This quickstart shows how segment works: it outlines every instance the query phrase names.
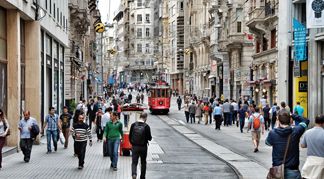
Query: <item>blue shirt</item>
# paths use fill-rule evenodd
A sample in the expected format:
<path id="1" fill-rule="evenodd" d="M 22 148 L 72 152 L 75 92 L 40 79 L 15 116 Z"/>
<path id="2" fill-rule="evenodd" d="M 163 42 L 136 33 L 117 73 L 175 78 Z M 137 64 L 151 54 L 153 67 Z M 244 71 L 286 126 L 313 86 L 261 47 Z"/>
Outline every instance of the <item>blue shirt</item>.
<path id="1" fill-rule="evenodd" d="M 50 131 L 57 131 L 58 129 L 58 115 L 54 114 L 54 116 L 53 116 L 49 114 L 50 115 L 47 115 L 45 119 L 47 124 L 47 130 Z"/>
<path id="2" fill-rule="evenodd" d="M 216 106 L 213 111 L 213 115 L 222 115 L 222 108 L 218 106 Z"/>
<path id="3" fill-rule="evenodd" d="M 20 138 L 23 139 L 27 139 L 31 138 L 30 136 L 30 132 L 29 127 L 30 127 L 37 124 L 37 121 L 33 118 L 31 117 L 26 121 L 24 118 L 20 120 L 19 125 L 18 123 L 18 127 L 20 127 L 22 129 L 20 133 Z"/>
<path id="4" fill-rule="evenodd" d="M 296 107 L 295 105 L 294 112 L 295 113 L 297 113 L 297 115 L 302 116 L 303 116 L 304 110 L 302 106 L 298 105 Z"/>

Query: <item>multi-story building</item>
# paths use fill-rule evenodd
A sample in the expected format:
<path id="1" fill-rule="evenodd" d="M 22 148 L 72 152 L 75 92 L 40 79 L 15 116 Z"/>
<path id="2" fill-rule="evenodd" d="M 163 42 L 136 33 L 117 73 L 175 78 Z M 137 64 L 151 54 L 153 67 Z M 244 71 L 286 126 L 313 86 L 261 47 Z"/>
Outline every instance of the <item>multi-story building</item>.
<path id="1" fill-rule="evenodd" d="M 124 70 L 127 74 L 128 81 L 133 82 L 147 82 L 151 81 L 156 72 L 155 71 L 154 63 L 155 59 L 154 54 L 154 49 L 153 22 L 153 18 L 154 10 L 153 1 L 136 0 L 129 3 L 129 13 L 130 11 L 129 20 L 129 36 L 128 59 L 129 64 Z"/>
<path id="2" fill-rule="evenodd" d="M 169 29 L 168 34 L 169 38 L 169 47 L 168 51 L 169 53 L 169 57 L 168 57 L 171 65 L 170 68 L 169 74 L 170 74 L 172 89 L 178 91 L 181 95 L 183 92 L 184 74 L 183 69 L 184 71 L 184 30 L 185 26 L 184 21 L 184 1 L 169 1 L 168 6 L 168 21 Z"/>
<path id="3" fill-rule="evenodd" d="M 252 56 L 253 60 L 251 66 L 251 71 L 253 75 L 249 84 L 253 89 L 252 94 L 256 104 L 260 104 L 263 98 L 268 103 L 272 104 L 278 100 L 278 90 L 284 88 L 285 84 L 278 81 L 282 77 L 278 78 L 278 53 L 277 42 L 278 20 L 278 8 L 279 0 L 250 0 L 245 3 L 245 7 L 249 7 L 248 16 L 248 20 L 245 24 L 249 27 L 249 31 L 253 33 L 254 45 L 254 52 Z"/>
<path id="4" fill-rule="evenodd" d="M 11 126 L 17 126 L 23 110 L 29 110 L 32 116 L 41 122 L 47 112 L 49 107 L 53 106 L 60 112 L 64 104 L 64 63 L 65 61 L 64 52 L 68 44 L 68 0 L 62 1 L 57 0 L 47 1 L 34 1 L 6 0 L 0 2 L 0 71 L 1 75 L 0 80 L 0 108 L 4 110 Z M 9 145 L 13 146 L 17 145 L 18 130 L 12 130 L 10 135 L 7 141 Z"/>
<path id="5" fill-rule="evenodd" d="M 195 94 L 200 97 L 205 97 L 210 95 L 210 90 L 208 82 L 208 78 L 210 73 L 210 65 L 209 55 L 210 47 L 209 26 L 209 16 L 208 12 L 210 3 L 206 1 L 195 1 L 189 0 L 187 4 L 188 4 L 189 14 L 188 28 L 190 29 L 189 36 L 189 46 L 191 52 L 189 58 L 189 68 L 192 64 L 192 73 L 189 78 L 191 79 L 191 85 L 193 88 L 191 92 Z"/>
<path id="6" fill-rule="evenodd" d="M 253 40 L 250 36 L 248 27 L 246 25 L 248 19 L 243 15 L 248 13 L 249 9 L 244 0 L 232 2 L 228 1 L 220 1 L 220 4 L 218 4 L 219 9 L 217 14 L 218 18 L 218 25 L 222 27 L 219 31 L 217 26 L 215 29 L 219 32 L 218 49 L 219 51 L 223 52 L 222 56 L 222 60 L 218 61 L 218 68 L 216 66 L 212 67 L 218 69 L 218 80 L 223 86 L 220 89 L 219 96 L 223 95 L 225 99 L 235 99 L 237 100 L 241 97 L 251 97 L 251 92 L 249 84 L 250 80 L 250 66 L 252 62 L 253 48 Z"/>
<path id="7" fill-rule="evenodd" d="M 311 17 L 306 14 L 307 10 L 307 6 L 312 7 L 304 1 L 297 0 L 293 1 L 280 1 L 278 7 L 279 26 L 278 33 L 278 55 L 279 59 L 278 64 L 278 74 L 280 74 L 280 78 L 278 78 L 278 99 L 281 101 L 287 101 L 291 109 L 299 101 L 305 110 L 304 115 L 313 121 L 316 116 L 324 113 L 324 55 L 324 28 L 311 28 L 307 27 L 306 34 L 306 59 L 303 61 L 296 61 L 294 52 L 296 51 L 296 42 L 294 38 L 294 33 L 293 18 L 306 27 L 306 25 Z"/>

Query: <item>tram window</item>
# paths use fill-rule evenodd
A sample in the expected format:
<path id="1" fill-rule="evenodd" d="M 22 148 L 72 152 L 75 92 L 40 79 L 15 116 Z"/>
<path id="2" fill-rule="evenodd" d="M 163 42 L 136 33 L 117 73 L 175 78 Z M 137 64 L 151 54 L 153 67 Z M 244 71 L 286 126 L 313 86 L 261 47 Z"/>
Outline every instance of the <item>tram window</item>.
<path id="1" fill-rule="evenodd" d="M 151 92 L 151 97 L 154 98 L 155 98 L 155 89 L 153 89 L 149 92 Z"/>
<path id="2" fill-rule="evenodd" d="M 156 89 L 157 95 L 157 97 L 161 97 L 161 90 L 160 89 Z"/>
<path id="3" fill-rule="evenodd" d="M 164 97 L 165 99 L 166 95 L 166 90 L 165 89 L 161 89 L 162 93 L 162 97 Z"/>

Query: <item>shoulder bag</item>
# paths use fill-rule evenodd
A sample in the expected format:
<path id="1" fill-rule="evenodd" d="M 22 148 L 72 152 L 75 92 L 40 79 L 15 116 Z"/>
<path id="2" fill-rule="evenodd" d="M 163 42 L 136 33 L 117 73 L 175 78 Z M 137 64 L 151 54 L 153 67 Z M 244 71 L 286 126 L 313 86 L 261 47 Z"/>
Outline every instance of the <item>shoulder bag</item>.
<path id="1" fill-rule="evenodd" d="M 291 133 L 288 138 L 287 144 L 286 147 L 284 156 L 282 164 L 278 166 L 274 166 L 270 168 L 267 176 L 267 179 L 284 179 L 284 175 L 285 163 L 288 150 L 291 137 Z"/>

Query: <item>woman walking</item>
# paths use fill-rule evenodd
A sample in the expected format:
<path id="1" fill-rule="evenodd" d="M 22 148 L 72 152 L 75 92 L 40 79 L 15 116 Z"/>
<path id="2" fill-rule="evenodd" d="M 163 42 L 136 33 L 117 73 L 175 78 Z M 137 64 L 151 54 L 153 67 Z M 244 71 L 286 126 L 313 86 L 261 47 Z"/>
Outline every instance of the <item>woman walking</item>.
<path id="1" fill-rule="evenodd" d="M 9 125 L 4 113 L 0 108 L 0 169 L 2 169 L 2 149 L 5 143 L 5 140 L 9 130 Z"/>
<path id="2" fill-rule="evenodd" d="M 189 123 L 189 113 L 190 115 L 189 110 L 189 103 L 187 100 L 184 105 L 185 116 L 186 118 L 186 122 Z"/>

